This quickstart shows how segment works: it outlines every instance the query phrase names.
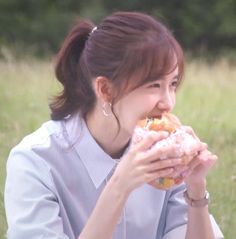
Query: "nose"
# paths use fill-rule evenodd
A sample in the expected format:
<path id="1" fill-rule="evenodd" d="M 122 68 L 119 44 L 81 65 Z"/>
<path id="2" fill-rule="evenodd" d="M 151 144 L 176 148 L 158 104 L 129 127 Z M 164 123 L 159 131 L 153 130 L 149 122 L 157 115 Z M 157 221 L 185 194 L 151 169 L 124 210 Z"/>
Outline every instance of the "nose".
<path id="1" fill-rule="evenodd" d="M 169 91 L 165 91 L 167 92 L 163 93 L 159 100 L 158 104 L 157 105 L 158 109 L 163 112 L 168 112 L 172 110 L 174 106 L 174 101 L 175 101 L 173 97 L 171 95 Z"/>

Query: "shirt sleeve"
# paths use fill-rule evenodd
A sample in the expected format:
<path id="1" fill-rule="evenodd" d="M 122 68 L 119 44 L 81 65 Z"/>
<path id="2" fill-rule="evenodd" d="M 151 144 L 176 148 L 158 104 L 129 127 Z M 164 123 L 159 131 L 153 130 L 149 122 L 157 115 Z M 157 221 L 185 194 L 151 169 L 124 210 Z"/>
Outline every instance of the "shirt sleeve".
<path id="1" fill-rule="evenodd" d="M 7 163 L 7 174 L 5 188 L 5 207 L 8 226 L 7 237 L 9 239 L 23 239 L 27 238 L 36 239 L 69 239 L 63 232 L 63 226 L 62 221 L 59 215 L 60 211 L 56 196 L 53 190 L 53 186 L 48 167 L 45 162 L 32 152 L 28 150 L 12 150 Z"/>
<path id="2" fill-rule="evenodd" d="M 181 185 L 176 187 L 172 190 L 168 192 L 167 192 L 162 214 L 161 217 L 162 222 L 163 220 L 162 227 L 162 231 L 161 236 L 157 237 L 159 239 L 159 238 L 164 239 L 185 239 L 188 218 L 187 220 L 187 205 L 183 197 L 183 192 L 185 188 L 185 184 L 181 184 Z M 223 239 L 224 237 L 222 233 L 214 219 L 215 218 L 211 215 L 210 214 L 210 218 L 214 233 L 216 239 Z"/>
<path id="3" fill-rule="evenodd" d="M 187 224 L 185 224 L 181 226 L 174 229 L 166 234 L 165 235 L 163 238 L 164 239 L 177 239 L 175 238 L 181 239 L 185 239 L 186 232 L 187 228 Z M 224 237 L 222 233 L 213 216 L 211 215 L 210 214 L 210 218 L 214 234 L 215 238 L 216 239 L 224 239 Z"/>
<path id="4" fill-rule="evenodd" d="M 176 187 L 169 192 L 167 198 L 166 197 L 167 202 L 165 216 L 165 220 L 164 235 L 173 230 L 187 224 L 187 205 L 183 197 L 183 192 L 185 188 L 185 184 L 181 184 L 181 185 Z"/>
<path id="5" fill-rule="evenodd" d="M 166 191 L 165 199 L 164 201 L 157 231 L 156 239 L 163 239 L 165 235 L 174 230 L 183 226 L 187 224 L 187 206 L 183 198 L 183 192 L 185 188 L 185 184 L 180 184 L 182 185 L 177 186 L 172 189 Z M 182 237 L 178 237 L 178 239 L 182 239 Z"/>

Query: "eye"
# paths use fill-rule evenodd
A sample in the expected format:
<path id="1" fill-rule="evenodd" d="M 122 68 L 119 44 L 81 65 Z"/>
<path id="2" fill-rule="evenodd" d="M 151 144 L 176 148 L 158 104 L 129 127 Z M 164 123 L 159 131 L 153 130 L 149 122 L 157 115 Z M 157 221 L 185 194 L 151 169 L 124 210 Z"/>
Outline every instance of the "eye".
<path id="1" fill-rule="evenodd" d="M 159 83 L 156 83 L 149 85 L 149 88 L 160 88 L 160 84 Z"/>
<path id="2" fill-rule="evenodd" d="M 170 84 L 172 85 L 170 86 L 177 87 L 178 83 L 178 81 L 174 81 Z"/>

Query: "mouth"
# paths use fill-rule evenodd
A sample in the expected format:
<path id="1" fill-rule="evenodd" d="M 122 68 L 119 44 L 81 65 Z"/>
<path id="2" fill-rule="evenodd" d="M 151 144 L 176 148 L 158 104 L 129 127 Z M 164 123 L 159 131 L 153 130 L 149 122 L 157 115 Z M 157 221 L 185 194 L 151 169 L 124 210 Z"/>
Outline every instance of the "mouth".
<path id="1" fill-rule="evenodd" d="M 148 119 L 156 119 L 154 118 L 158 119 L 161 119 L 162 118 L 162 114 L 158 114 L 156 115 L 152 115 L 145 117 Z"/>
<path id="2" fill-rule="evenodd" d="M 156 115 L 151 118 L 154 118 L 161 119 L 162 118 L 162 114 L 158 115 Z"/>
<path id="3" fill-rule="evenodd" d="M 165 111 L 162 111 L 164 112 L 159 112 L 154 114 L 150 114 L 152 113 L 145 115 L 147 116 L 143 116 L 145 117 L 140 120 L 145 120 L 150 119 L 148 120 L 156 119 L 161 120 L 164 114 L 169 112 Z"/>
<path id="4" fill-rule="evenodd" d="M 167 111 L 161 111 L 163 112 L 159 112 L 153 115 L 151 115 L 147 118 L 156 118 L 160 120 L 161 118 L 162 120 L 162 117 L 171 112 Z"/>

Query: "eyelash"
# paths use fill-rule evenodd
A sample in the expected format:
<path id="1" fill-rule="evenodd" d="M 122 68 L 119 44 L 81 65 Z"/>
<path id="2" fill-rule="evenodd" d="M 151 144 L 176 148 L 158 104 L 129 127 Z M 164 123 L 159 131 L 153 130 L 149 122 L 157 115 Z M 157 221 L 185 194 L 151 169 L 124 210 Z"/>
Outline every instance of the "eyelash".
<path id="1" fill-rule="evenodd" d="M 156 83 L 151 85 L 148 87 L 153 88 L 153 87 L 156 88 L 160 88 L 160 84 Z"/>
<path id="2" fill-rule="evenodd" d="M 171 85 L 175 87 L 177 87 L 177 81 L 174 81 L 174 83 L 173 81 Z"/>
<path id="3" fill-rule="evenodd" d="M 156 88 L 160 88 L 160 84 L 156 83 L 151 85 L 148 87 L 153 88 L 153 87 Z M 171 83 L 171 86 L 176 87 L 177 87 L 177 81 L 175 81 Z"/>

